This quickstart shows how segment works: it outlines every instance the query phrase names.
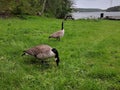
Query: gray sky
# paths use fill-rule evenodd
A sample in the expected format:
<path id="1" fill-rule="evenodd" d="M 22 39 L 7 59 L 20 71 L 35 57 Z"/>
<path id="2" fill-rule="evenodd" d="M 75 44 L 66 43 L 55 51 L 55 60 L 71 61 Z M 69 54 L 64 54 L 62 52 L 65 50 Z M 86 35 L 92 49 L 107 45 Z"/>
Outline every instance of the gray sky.
<path id="1" fill-rule="evenodd" d="M 120 7 L 120 0 L 72 0 L 74 4 L 73 6 L 79 8 L 95 8 L 106 9 L 113 6 L 118 6 L 119 5 Z"/>

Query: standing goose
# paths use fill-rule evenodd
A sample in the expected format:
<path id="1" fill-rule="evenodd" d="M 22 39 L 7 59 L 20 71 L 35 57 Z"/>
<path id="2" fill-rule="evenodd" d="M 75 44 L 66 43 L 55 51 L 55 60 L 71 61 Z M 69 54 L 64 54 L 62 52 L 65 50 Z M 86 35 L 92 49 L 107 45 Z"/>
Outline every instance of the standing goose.
<path id="1" fill-rule="evenodd" d="M 57 50 L 56 49 L 51 47 L 47 45 L 39 45 L 34 47 L 33 47 L 27 50 L 23 51 L 24 53 L 23 52 L 22 56 L 25 55 L 30 55 L 35 57 L 39 59 L 43 59 L 42 60 L 52 57 L 55 57 L 55 60 L 58 67 L 59 63 L 59 55 Z"/>
<path id="2" fill-rule="evenodd" d="M 60 38 L 64 36 L 64 24 L 63 26 L 64 23 L 62 21 L 62 26 L 61 30 L 60 30 L 56 32 L 55 32 L 48 37 L 51 38 L 55 38 L 59 40 L 60 42 Z"/>

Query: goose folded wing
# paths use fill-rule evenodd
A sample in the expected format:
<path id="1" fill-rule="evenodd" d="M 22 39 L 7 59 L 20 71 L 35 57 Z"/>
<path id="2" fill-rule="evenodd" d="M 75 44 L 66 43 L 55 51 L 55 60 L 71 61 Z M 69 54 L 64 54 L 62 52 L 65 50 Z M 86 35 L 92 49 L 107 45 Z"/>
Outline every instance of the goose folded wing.
<path id="1" fill-rule="evenodd" d="M 50 36 L 54 37 L 58 37 L 61 36 L 62 32 L 60 31 L 54 33 Z"/>

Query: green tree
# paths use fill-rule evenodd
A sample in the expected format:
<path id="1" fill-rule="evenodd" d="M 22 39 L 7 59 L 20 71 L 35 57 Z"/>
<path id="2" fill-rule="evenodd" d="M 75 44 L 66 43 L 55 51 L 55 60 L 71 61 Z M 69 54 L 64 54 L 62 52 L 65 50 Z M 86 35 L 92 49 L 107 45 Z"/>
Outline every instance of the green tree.
<path id="1" fill-rule="evenodd" d="M 71 5 L 71 1 L 67 0 L 47 0 L 46 5 L 46 7 L 45 12 L 50 14 L 58 18 L 64 18 L 64 17 L 67 13 L 71 11 L 71 7 L 70 9 Z"/>
<path id="2" fill-rule="evenodd" d="M 27 15 L 25 14 L 32 15 L 37 15 L 39 12 L 39 15 L 53 16 L 59 18 L 64 18 L 64 17 L 67 13 L 71 11 L 70 6 L 71 8 L 71 1 L 69 0 L 0 0 L 0 13 L 10 14 L 19 15 Z"/>
<path id="3" fill-rule="evenodd" d="M 14 3 L 13 0 L 0 0 L 0 13 L 5 14 L 10 14 L 14 7 Z"/>
<path id="4" fill-rule="evenodd" d="M 120 6 L 113 6 L 115 7 L 111 7 L 106 10 L 107 11 L 120 11 Z"/>

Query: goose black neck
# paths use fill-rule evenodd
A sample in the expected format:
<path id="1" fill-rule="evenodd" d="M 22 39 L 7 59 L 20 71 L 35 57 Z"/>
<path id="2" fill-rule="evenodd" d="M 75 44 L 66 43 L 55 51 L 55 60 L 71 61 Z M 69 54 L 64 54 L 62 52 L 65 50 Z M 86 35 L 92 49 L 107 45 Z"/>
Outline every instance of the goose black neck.
<path id="1" fill-rule="evenodd" d="M 64 28 L 64 23 L 62 21 L 62 26 L 61 30 L 65 29 Z"/>
<path id="2" fill-rule="evenodd" d="M 57 67 L 59 64 L 59 60 L 60 62 L 59 58 L 58 56 L 56 61 Z"/>
<path id="3" fill-rule="evenodd" d="M 56 61 L 57 67 L 59 64 L 60 59 L 59 61 L 59 55 L 57 49 L 53 48 L 52 50 L 55 54 L 55 58 L 57 59 Z"/>

